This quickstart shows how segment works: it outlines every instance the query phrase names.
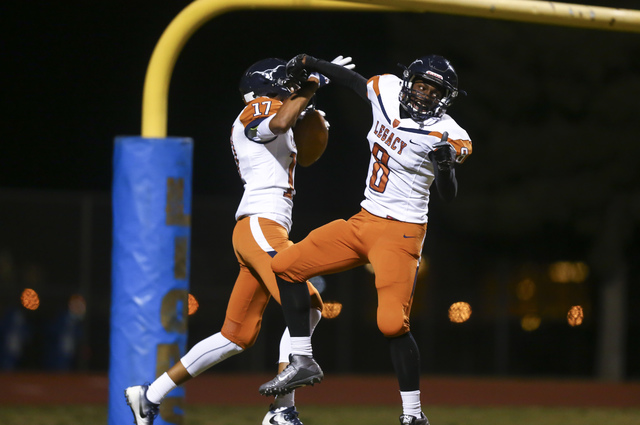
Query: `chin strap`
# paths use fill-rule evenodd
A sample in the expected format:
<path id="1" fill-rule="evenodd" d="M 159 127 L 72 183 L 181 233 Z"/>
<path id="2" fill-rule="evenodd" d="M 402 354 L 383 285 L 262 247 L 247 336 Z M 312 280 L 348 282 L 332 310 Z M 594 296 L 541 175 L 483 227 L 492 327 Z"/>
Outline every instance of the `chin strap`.
<path id="1" fill-rule="evenodd" d="M 244 94 L 243 97 L 244 100 L 247 104 L 252 101 L 256 98 L 253 91 Z"/>

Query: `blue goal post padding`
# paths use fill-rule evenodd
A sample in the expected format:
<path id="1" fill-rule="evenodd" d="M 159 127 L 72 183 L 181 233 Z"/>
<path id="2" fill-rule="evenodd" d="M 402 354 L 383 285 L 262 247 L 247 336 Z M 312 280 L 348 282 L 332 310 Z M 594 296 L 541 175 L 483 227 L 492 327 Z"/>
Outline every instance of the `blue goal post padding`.
<path id="1" fill-rule="evenodd" d="M 193 141 L 189 138 L 164 138 L 116 137 L 113 162 L 113 226 L 111 310 L 108 425 L 132 424 L 132 414 L 125 401 L 124 394 L 125 387 L 152 382 L 184 355 L 186 347 L 188 307 Z M 178 387 L 165 398 L 155 424 L 182 424 L 183 418 L 184 388 Z"/>

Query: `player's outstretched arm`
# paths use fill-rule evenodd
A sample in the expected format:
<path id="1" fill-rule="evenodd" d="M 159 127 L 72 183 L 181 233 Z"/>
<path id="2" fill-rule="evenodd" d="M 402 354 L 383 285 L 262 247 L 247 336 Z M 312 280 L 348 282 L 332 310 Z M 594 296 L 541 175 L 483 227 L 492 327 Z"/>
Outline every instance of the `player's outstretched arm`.
<path id="1" fill-rule="evenodd" d="M 351 89 L 357 94 L 368 102 L 367 91 L 367 79 L 352 69 L 356 66 L 351 63 L 351 59 L 340 56 L 330 62 L 304 54 L 299 54 L 288 62 L 287 67 L 287 72 L 292 78 L 305 81 L 309 72 L 317 72 L 325 76 L 338 84 L 342 85 Z"/>
<path id="2" fill-rule="evenodd" d="M 433 150 L 429 152 L 428 156 L 433 165 L 436 185 L 441 198 L 448 202 L 452 201 L 457 195 L 457 180 L 455 174 L 455 161 L 456 153 L 455 149 L 448 141 L 448 133 L 444 132 L 440 141 L 433 146 Z"/>
<path id="3" fill-rule="evenodd" d="M 314 81 L 305 81 L 295 93 L 285 100 L 276 114 L 269 124 L 271 131 L 275 134 L 281 134 L 285 133 L 294 126 L 301 113 L 305 110 L 318 87 L 318 83 Z"/>

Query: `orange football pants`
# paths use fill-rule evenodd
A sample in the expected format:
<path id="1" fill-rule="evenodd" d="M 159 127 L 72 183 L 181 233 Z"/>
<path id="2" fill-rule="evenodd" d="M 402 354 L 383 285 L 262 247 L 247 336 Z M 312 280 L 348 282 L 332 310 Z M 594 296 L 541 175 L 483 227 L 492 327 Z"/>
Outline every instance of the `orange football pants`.
<path id="1" fill-rule="evenodd" d="M 273 271 L 283 279 L 295 282 L 303 282 L 314 276 L 335 273 L 370 263 L 374 269 L 376 286 L 378 297 L 377 324 L 380 331 L 387 337 L 394 337 L 407 333 L 410 329 L 409 317 L 413 298 L 418 267 L 427 226 L 426 224 L 415 224 L 377 217 L 363 209 L 348 220 L 336 220 L 312 231 L 305 239 L 278 253 L 272 261 Z"/>
<path id="2" fill-rule="evenodd" d="M 286 229 L 276 222 L 265 218 L 251 217 L 245 217 L 237 222 L 232 237 L 234 250 L 240 266 L 240 270 L 228 303 L 225 320 L 221 330 L 223 336 L 244 349 L 251 347 L 254 343 L 259 333 L 263 314 L 272 295 L 279 304 L 280 298 L 275 276 L 271 268 L 272 255 L 294 244 L 289 239 Z M 311 283 L 307 282 L 311 298 L 312 307 L 322 310 L 322 300 L 319 293 Z"/>

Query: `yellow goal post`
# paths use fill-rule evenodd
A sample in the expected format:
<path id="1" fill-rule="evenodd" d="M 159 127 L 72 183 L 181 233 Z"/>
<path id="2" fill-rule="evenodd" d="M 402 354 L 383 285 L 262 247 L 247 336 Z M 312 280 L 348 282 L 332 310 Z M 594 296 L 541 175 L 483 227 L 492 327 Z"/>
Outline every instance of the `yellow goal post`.
<path id="1" fill-rule="evenodd" d="M 144 83 L 142 113 L 142 138 L 164 138 L 167 134 L 167 118 L 169 82 L 177 59 L 183 47 L 191 36 L 204 24 L 215 17 L 230 12 L 242 10 L 302 10 L 337 11 L 437 13 L 573 27 L 629 32 L 640 32 L 640 11 L 545 1 L 528 0 L 262 0 L 196 0 L 178 14 L 164 31 L 155 48 L 149 63 Z"/>

